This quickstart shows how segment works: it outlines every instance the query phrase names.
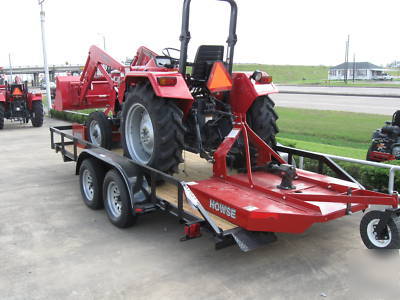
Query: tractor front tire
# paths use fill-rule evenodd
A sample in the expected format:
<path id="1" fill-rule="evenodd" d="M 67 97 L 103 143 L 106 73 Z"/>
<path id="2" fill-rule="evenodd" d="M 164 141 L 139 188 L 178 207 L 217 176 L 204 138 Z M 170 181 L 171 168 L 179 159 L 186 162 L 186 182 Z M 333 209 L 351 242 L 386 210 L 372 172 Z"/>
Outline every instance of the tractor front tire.
<path id="1" fill-rule="evenodd" d="M 44 114 L 42 101 L 33 101 L 32 104 L 31 120 L 33 127 L 41 127 L 43 124 Z"/>
<path id="2" fill-rule="evenodd" d="M 0 105 L 0 129 L 3 129 L 4 125 L 4 124 L 5 108 L 3 104 L 1 102 Z"/>
<path id="3" fill-rule="evenodd" d="M 112 126 L 110 121 L 104 113 L 99 111 L 94 112 L 90 113 L 85 125 L 86 127 L 86 134 L 88 141 L 95 145 L 95 146 L 102 147 L 109 150 L 112 148 Z"/>
<path id="4" fill-rule="evenodd" d="M 171 100 L 162 98 L 156 96 L 152 88 L 151 84 L 147 82 L 143 84 L 139 84 L 129 90 L 126 95 L 123 107 L 121 123 L 122 137 L 122 145 L 126 156 L 141 164 L 146 165 L 167 173 L 172 174 L 178 172 L 178 165 L 183 161 L 182 156 L 182 152 L 184 145 L 184 134 L 185 130 L 182 124 L 183 113 Z"/>

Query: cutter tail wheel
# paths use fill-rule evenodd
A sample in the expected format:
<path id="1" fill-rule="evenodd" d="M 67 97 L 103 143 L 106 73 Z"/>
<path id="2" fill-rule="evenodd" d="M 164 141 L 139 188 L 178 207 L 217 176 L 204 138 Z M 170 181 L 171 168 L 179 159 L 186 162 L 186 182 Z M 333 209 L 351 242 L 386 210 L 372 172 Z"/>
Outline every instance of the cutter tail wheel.
<path id="1" fill-rule="evenodd" d="M 33 127 L 41 127 L 43 124 L 44 114 L 42 101 L 33 101 L 32 104 L 31 120 Z"/>
<path id="2" fill-rule="evenodd" d="M 156 96 L 150 84 L 146 83 L 137 85 L 127 93 L 122 113 L 122 145 L 126 156 L 140 163 L 170 174 L 177 172 L 179 163 L 183 162 L 182 156 L 182 152 L 184 145 L 184 128 L 182 124 L 182 112 L 171 100 L 167 100 Z"/>
<path id="3" fill-rule="evenodd" d="M 3 129 L 4 125 L 4 118 L 5 112 L 5 108 L 3 104 L 4 103 L 0 103 L 0 129 Z"/>
<path id="4" fill-rule="evenodd" d="M 82 163 L 79 170 L 79 177 L 80 189 L 84 203 L 90 208 L 95 210 L 103 208 L 102 184 L 104 177 L 105 173 L 102 167 L 97 163 L 95 159 L 85 159 Z"/>
<path id="5" fill-rule="evenodd" d="M 126 228 L 132 226 L 136 221 L 136 217 L 133 213 L 133 210 L 131 206 L 130 197 L 126 186 L 120 175 L 117 171 L 112 169 L 113 170 L 108 171 L 104 179 L 103 186 L 103 190 L 104 206 L 108 217 L 111 223 L 116 226 L 120 228 Z"/>
<path id="6" fill-rule="evenodd" d="M 368 249 L 400 249 L 400 217 L 396 215 L 392 215 L 388 216 L 387 212 L 377 211 L 370 211 L 364 215 L 361 221 L 360 226 L 360 234 L 363 242 Z M 387 224 L 384 226 L 382 230 L 379 230 L 378 224 L 382 221 L 380 220 L 386 221 Z"/>
<path id="7" fill-rule="evenodd" d="M 95 145 L 110 150 L 112 146 L 112 129 L 111 122 L 103 112 L 97 111 L 96 112 L 92 112 L 89 116 L 88 120 L 86 121 L 87 135 L 89 141 Z"/>

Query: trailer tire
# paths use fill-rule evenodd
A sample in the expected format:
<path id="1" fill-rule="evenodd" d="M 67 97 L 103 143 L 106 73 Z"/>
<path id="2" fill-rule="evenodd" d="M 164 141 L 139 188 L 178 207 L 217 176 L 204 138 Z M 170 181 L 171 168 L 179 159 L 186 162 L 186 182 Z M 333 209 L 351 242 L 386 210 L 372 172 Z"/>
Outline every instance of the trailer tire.
<path id="1" fill-rule="evenodd" d="M 4 127 L 4 120 L 5 112 L 5 108 L 3 103 L 0 103 L 0 129 L 3 129 Z"/>
<path id="2" fill-rule="evenodd" d="M 110 150 L 112 147 L 112 126 L 110 121 L 104 113 L 99 111 L 91 112 L 85 124 L 86 128 L 86 134 L 88 141 L 97 146 Z"/>
<path id="3" fill-rule="evenodd" d="M 103 208 L 103 202 L 102 185 L 104 178 L 105 172 L 99 163 L 95 159 L 89 158 L 83 161 L 79 169 L 79 177 L 80 189 L 82 196 L 83 201 L 90 209 L 97 210 Z"/>
<path id="4" fill-rule="evenodd" d="M 388 238 L 387 240 L 378 240 L 374 232 L 374 226 L 378 224 L 380 220 L 384 217 L 385 212 L 379 211 L 374 210 L 369 212 L 364 215 L 360 223 L 360 232 L 361 238 L 363 242 L 368 249 L 400 249 L 400 216 L 391 216 L 389 219 L 386 230 L 387 230 Z"/>
<path id="5" fill-rule="evenodd" d="M 276 141 L 275 136 L 280 131 L 276 123 L 279 117 L 278 116 L 274 109 L 275 104 L 272 99 L 267 96 L 260 96 L 255 100 L 250 108 L 247 113 L 246 119 L 249 126 L 257 135 L 271 147 L 274 148 L 276 147 Z M 241 148 L 236 151 L 235 158 L 233 166 L 235 168 L 242 168 L 246 167 L 246 161 L 243 146 L 243 140 L 244 139 L 240 138 L 235 148 Z M 250 145 L 250 149 L 252 161 L 254 161 L 257 152 L 256 148 Z"/>
<path id="6" fill-rule="evenodd" d="M 183 162 L 182 155 L 182 151 L 184 147 L 184 135 L 185 131 L 182 121 L 183 113 L 171 100 L 162 98 L 156 96 L 152 88 L 151 84 L 148 82 L 143 84 L 139 84 L 129 90 L 126 95 L 123 107 L 121 123 L 122 137 L 122 145 L 126 156 L 140 163 L 170 174 L 178 172 L 178 165 Z"/>
<path id="7" fill-rule="evenodd" d="M 125 183 L 122 179 L 120 175 L 116 170 L 112 169 L 107 172 L 104 179 L 103 184 L 103 193 L 104 205 L 108 218 L 113 225 L 120 228 L 127 228 L 133 225 L 136 221 L 136 216 L 132 214 L 132 209 L 129 194 Z"/>
<path id="8" fill-rule="evenodd" d="M 42 101 L 33 101 L 32 103 L 31 120 L 33 127 L 40 127 L 43 125 L 44 113 L 43 109 L 43 105 Z"/>

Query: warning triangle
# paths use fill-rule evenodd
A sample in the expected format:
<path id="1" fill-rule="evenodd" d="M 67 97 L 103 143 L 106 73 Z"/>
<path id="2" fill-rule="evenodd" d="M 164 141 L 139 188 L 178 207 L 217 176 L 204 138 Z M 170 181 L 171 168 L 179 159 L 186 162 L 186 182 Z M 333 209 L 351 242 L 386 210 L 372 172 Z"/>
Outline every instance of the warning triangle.
<path id="1" fill-rule="evenodd" d="M 12 95 L 15 96 L 19 96 L 23 95 L 22 90 L 21 92 L 20 88 L 16 87 L 13 91 Z"/>
<path id="2" fill-rule="evenodd" d="M 215 62 L 213 65 L 207 84 L 207 88 L 208 88 L 210 92 L 215 93 L 215 92 L 230 91 L 232 88 L 232 82 L 231 78 L 229 74 L 225 68 L 222 62 Z"/>

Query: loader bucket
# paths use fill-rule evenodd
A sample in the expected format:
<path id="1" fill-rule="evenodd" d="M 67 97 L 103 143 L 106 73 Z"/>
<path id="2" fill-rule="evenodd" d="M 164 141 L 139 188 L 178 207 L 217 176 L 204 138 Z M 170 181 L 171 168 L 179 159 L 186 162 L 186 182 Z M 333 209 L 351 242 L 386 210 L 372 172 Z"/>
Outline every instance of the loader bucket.
<path id="1" fill-rule="evenodd" d="M 87 109 L 104 108 L 110 105 L 110 104 L 115 98 L 115 93 L 114 89 L 110 87 L 109 83 L 105 77 L 96 77 L 91 83 L 90 87 L 84 97 L 81 96 L 82 90 L 80 76 L 58 76 L 56 83 L 56 97 L 54 105 L 54 109 L 59 111 L 68 110 L 78 110 Z"/>
<path id="2" fill-rule="evenodd" d="M 69 110 L 77 109 L 76 108 L 79 103 L 79 92 L 80 76 L 59 76 L 56 80 L 56 94 L 55 101 L 53 105 L 53 108 L 58 111 Z"/>

